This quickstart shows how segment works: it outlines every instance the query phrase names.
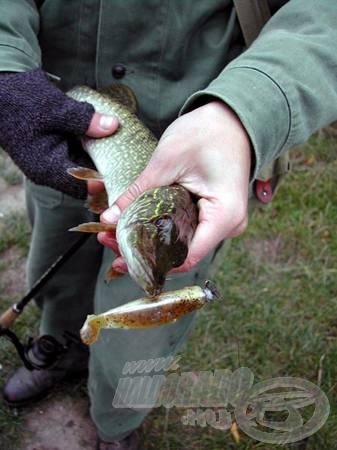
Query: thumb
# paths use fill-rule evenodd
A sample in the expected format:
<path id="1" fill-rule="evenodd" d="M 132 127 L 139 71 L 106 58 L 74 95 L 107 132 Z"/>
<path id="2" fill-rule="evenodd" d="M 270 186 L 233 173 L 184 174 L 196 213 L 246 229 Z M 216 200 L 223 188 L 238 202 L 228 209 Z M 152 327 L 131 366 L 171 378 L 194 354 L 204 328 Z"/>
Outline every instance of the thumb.
<path id="1" fill-rule="evenodd" d="M 147 166 L 139 176 L 115 202 L 110 208 L 103 212 L 101 217 L 104 222 L 113 223 L 117 222 L 122 211 L 141 195 L 145 191 L 169 184 L 173 182 L 166 177 L 161 169 L 154 163 L 152 158 Z"/>
<path id="2" fill-rule="evenodd" d="M 101 221 L 108 223 L 116 223 L 120 216 L 122 211 L 145 191 L 154 187 L 156 187 L 148 183 L 148 181 L 144 175 L 144 171 L 128 188 L 116 201 L 111 207 L 103 212 L 101 216 Z"/>
<path id="3" fill-rule="evenodd" d="M 108 136 L 114 133 L 118 129 L 119 123 L 117 118 L 113 116 L 102 114 L 95 112 L 90 122 L 88 129 L 85 134 L 90 137 L 98 138 Z"/>

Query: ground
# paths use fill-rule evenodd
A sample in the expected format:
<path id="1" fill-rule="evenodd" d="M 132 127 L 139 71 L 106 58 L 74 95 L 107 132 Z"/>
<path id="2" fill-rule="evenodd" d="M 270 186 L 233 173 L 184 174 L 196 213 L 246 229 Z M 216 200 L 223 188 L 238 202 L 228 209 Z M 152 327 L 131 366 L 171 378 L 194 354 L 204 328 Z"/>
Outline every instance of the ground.
<path id="1" fill-rule="evenodd" d="M 337 163 L 337 140 L 320 134 L 312 138 L 307 145 L 292 152 L 293 169 L 283 182 L 272 204 L 257 210 L 250 220 L 250 226 L 243 236 L 234 240 L 226 253 L 221 254 L 217 272 L 214 278 L 224 297 L 224 301 L 210 306 L 199 313 L 197 325 L 183 352 L 179 365 L 179 372 L 237 368 L 245 366 L 251 369 L 257 382 L 280 376 L 300 377 L 319 385 L 328 397 L 331 409 L 327 422 L 320 430 L 306 440 L 296 444 L 280 447 L 255 441 L 239 430 L 240 442 L 236 444 L 233 433 L 217 430 L 211 427 L 187 426 L 182 423 L 182 417 L 187 410 L 155 408 L 142 427 L 142 444 L 144 449 L 234 449 L 242 450 L 257 449 L 266 450 L 279 449 L 316 450 L 337 448 L 336 368 L 337 358 L 337 319 L 336 315 L 337 291 L 337 238 L 336 234 L 337 212 L 336 175 Z M 21 409 L 9 409 L 4 405 L 0 405 L 0 448 L 11 450 L 74 450 L 94 448 L 95 432 L 88 413 L 88 404 L 85 379 L 61 385 L 45 399 L 32 406 Z M 21 177 L 4 155 L 0 154 L 0 294 L 2 309 L 19 298 L 25 291 L 24 265 L 29 245 L 29 228 L 24 210 Z M 20 363 L 11 345 L 0 339 L 0 376 L 1 386 Z M 33 303 L 14 326 L 21 338 L 36 334 L 39 313 Z"/>
<path id="2" fill-rule="evenodd" d="M 85 394 L 81 392 L 85 386 L 85 381 L 80 380 L 77 385 L 73 383 L 64 385 L 63 389 L 80 391 L 80 395 L 73 397 L 70 391 L 64 397 L 63 390 L 53 393 L 53 395 L 31 407 L 21 410 L 22 419 L 19 438 L 7 440 L 4 436 L 6 423 L 0 423 L 1 436 L 0 441 L 0 448 L 12 448 L 16 450 L 70 450 L 91 449 L 95 448 L 96 436 L 95 429 L 90 419 L 88 411 L 88 401 Z M 23 185 L 21 174 L 6 156 L 1 151 L 0 156 L 0 221 L 0 229 L 6 227 L 6 231 L 2 235 L 0 277 L 0 298 L 7 300 L 20 298 L 26 290 L 25 267 L 29 234 L 29 229 L 26 217 Z M 29 305 L 25 314 L 32 314 L 35 322 L 38 314 L 33 305 Z M 15 419 L 19 413 L 14 409 L 10 413 Z M 18 231 L 13 223 L 24 225 Z M 11 347 L 7 346 L 6 350 L 14 351 Z"/>

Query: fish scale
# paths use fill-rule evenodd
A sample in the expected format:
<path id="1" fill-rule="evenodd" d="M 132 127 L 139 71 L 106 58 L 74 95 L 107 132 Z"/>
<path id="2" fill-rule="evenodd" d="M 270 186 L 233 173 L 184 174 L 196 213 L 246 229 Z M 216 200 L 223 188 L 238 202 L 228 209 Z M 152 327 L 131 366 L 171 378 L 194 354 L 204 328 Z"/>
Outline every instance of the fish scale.
<path id="1" fill-rule="evenodd" d="M 120 251 L 127 264 L 130 275 L 146 293 L 147 297 L 131 302 L 99 315 L 89 315 L 80 332 L 83 343 L 90 345 L 98 339 L 101 328 L 147 328 L 173 322 L 190 313 L 201 308 L 210 301 L 221 297 L 213 283 L 207 281 L 203 289 L 198 286 L 193 286 L 170 292 L 162 292 L 167 273 L 184 262 L 188 252 L 188 247 L 197 225 L 198 212 L 195 200 L 184 187 L 176 184 L 169 186 L 163 186 L 144 192 L 123 211 L 117 223 L 116 236 Z M 111 206 L 145 168 L 157 144 L 156 138 L 121 101 L 102 94 L 86 87 L 76 87 L 68 95 L 79 101 L 86 101 L 92 104 L 97 112 L 116 116 L 120 124 L 118 131 L 109 137 L 101 139 L 83 138 L 83 145 L 93 160 L 104 182 L 108 197 L 108 202 Z M 90 232 L 111 231 L 112 225 L 96 223 L 81 224 L 73 230 Z M 99 177 L 92 169 L 77 168 L 69 173 L 78 178 L 85 179 Z M 134 98 L 130 97 L 128 102 L 132 107 Z"/>
<path id="2" fill-rule="evenodd" d="M 105 94 L 100 94 L 86 86 L 75 87 L 67 94 L 78 101 L 85 101 L 92 104 L 97 112 L 104 114 L 115 116 L 118 120 L 120 125 L 118 131 L 114 134 L 113 139 L 109 137 L 99 139 L 83 138 L 83 146 L 90 156 L 98 170 L 103 177 L 109 201 L 109 205 L 112 205 L 116 200 L 138 176 L 146 166 L 157 144 L 157 139 L 127 107 Z"/>
<path id="3" fill-rule="evenodd" d="M 197 206 L 191 194 L 183 187 L 179 185 L 159 187 L 145 192 L 141 195 L 123 211 L 117 225 L 116 236 L 120 251 L 127 264 L 130 275 L 149 296 L 157 295 L 162 291 L 167 273 L 173 268 L 182 264 L 187 256 L 188 248 L 197 224 Z M 88 137 L 83 139 L 83 145 L 95 164 L 104 182 L 110 207 L 132 183 L 147 165 L 157 145 L 157 140 L 151 132 L 137 117 L 132 111 L 135 101 L 132 93 L 128 88 L 118 85 L 118 92 L 112 89 L 110 95 L 118 94 L 116 98 L 101 93 L 87 87 L 76 87 L 67 93 L 76 100 L 90 102 L 99 113 L 115 116 L 120 124 L 118 131 L 106 138 L 96 139 Z M 106 229 L 107 225 L 83 224 L 73 230 L 95 232 Z M 124 104 L 126 98 L 129 107 Z M 124 99 L 119 98 L 122 92 Z"/>

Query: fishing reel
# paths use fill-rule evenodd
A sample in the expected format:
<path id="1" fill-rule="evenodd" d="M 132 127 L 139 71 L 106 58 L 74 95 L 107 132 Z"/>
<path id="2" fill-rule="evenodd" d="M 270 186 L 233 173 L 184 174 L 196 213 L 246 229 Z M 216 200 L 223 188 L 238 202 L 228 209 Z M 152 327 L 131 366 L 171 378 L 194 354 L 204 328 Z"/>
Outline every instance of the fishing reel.
<path id="1" fill-rule="evenodd" d="M 20 301 L 12 305 L 4 312 L 0 316 L 0 338 L 3 337 L 10 341 L 15 347 L 17 352 L 26 368 L 30 370 L 39 370 L 49 368 L 56 364 L 59 360 L 68 350 L 71 345 L 79 344 L 81 342 L 79 337 L 72 333 L 66 331 L 63 335 L 66 344 L 61 343 L 52 336 L 48 335 L 44 335 L 34 339 L 30 337 L 26 344 L 22 344 L 16 334 L 10 329 L 30 301 L 34 298 L 35 294 L 39 292 L 53 276 L 77 251 L 87 240 L 90 235 L 83 235 L 78 239 L 48 267 L 44 274 L 39 278 L 28 292 L 22 297 Z"/>
<path id="2" fill-rule="evenodd" d="M 15 333 L 9 329 L 0 327 L 0 337 L 2 336 L 12 343 L 15 347 L 17 352 L 25 367 L 29 370 L 38 370 L 50 368 L 56 364 L 69 349 L 70 345 L 77 344 L 81 341 L 75 334 L 68 332 L 64 332 L 65 344 L 63 344 L 51 335 L 45 335 L 35 338 L 29 337 L 26 344 L 21 343 L 19 339 Z"/>

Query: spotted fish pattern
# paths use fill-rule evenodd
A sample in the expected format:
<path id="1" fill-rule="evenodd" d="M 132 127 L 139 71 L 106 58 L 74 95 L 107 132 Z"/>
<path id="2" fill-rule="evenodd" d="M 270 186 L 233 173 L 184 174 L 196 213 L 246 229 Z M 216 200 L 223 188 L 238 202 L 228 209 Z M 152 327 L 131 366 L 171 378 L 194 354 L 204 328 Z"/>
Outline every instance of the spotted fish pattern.
<path id="1" fill-rule="evenodd" d="M 134 201 L 123 213 L 117 224 L 116 236 L 120 251 L 127 264 L 130 275 L 149 296 L 157 295 L 162 291 L 167 273 L 173 268 L 182 264 L 186 258 L 189 244 L 193 236 L 197 223 L 198 213 L 195 198 L 181 185 L 171 185 L 158 188 L 145 192 Z M 112 205 L 117 199 L 132 183 L 146 166 L 157 144 L 157 140 L 148 128 L 134 114 L 135 99 L 128 88 L 120 86 L 115 99 L 113 90 L 108 94 L 98 92 L 88 87 L 81 86 L 73 89 L 68 93 L 74 100 L 90 102 L 98 112 L 116 116 L 120 124 L 119 129 L 111 136 L 99 139 L 85 137 L 82 144 L 96 166 L 100 177 L 104 182 L 108 198 L 108 205 Z M 90 231 L 90 226 L 82 227 L 82 231 Z M 126 102 L 120 97 L 121 92 Z"/>

